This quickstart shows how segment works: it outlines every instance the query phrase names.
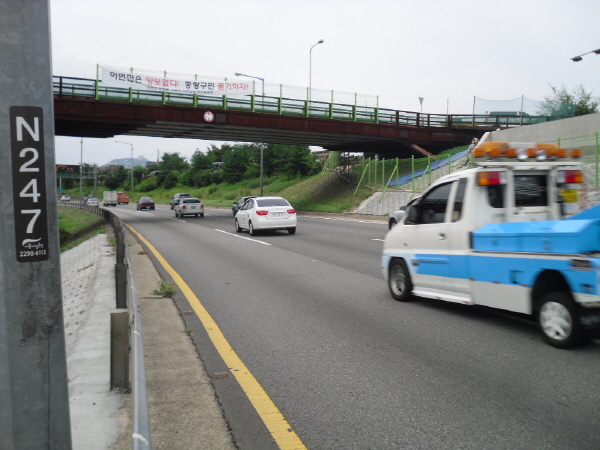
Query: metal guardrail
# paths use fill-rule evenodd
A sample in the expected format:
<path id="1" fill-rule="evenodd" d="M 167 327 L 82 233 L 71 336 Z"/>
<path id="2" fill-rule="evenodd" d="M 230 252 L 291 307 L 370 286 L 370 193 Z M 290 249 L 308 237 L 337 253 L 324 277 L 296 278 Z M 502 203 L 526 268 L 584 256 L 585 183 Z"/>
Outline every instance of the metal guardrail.
<path id="1" fill-rule="evenodd" d="M 127 273 L 129 306 L 130 314 L 130 335 L 132 352 L 131 356 L 132 374 L 133 418 L 133 431 L 132 435 L 133 443 L 133 450 L 151 450 L 151 436 L 147 384 L 142 322 L 137 288 L 134 275 L 131 269 L 131 261 L 128 240 L 128 232 L 119 220 L 120 225 L 123 231 L 126 264 L 128 268 Z"/>
<path id="2" fill-rule="evenodd" d="M 104 218 L 112 225 L 116 239 L 116 263 L 115 267 L 117 303 L 116 307 L 127 312 L 128 338 L 117 346 L 126 346 L 117 350 L 123 354 L 129 355 L 129 348 L 131 348 L 131 362 L 127 359 L 121 363 L 119 367 L 114 367 L 114 358 L 111 354 L 111 389 L 115 384 L 115 379 L 117 386 L 124 388 L 131 386 L 133 399 L 132 428 L 133 450 L 151 450 L 151 436 L 148 397 L 141 313 L 134 274 L 132 268 L 128 242 L 128 233 L 119 217 L 104 208 L 87 206 L 79 203 L 59 202 L 60 205 L 84 210 Z M 129 364 L 132 368 L 131 383 L 129 379 Z M 115 331 L 111 329 L 111 340 Z M 114 347 L 111 341 L 111 351 Z"/>
<path id="3" fill-rule="evenodd" d="M 74 97 L 93 98 L 97 100 L 111 100 L 195 107 L 208 107 L 229 110 L 245 110 L 254 112 L 342 120 L 421 127 L 437 127 L 456 128 L 483 127 L 487 128 L 500 127 L 506 128 L 560 119 L 559 117 L 531 116 L 455 114 L 433 114 L 347 104 L 331 103 L 320 101 L 258 95 L 233 96 L 211 96 L 162 92 L 103 86 L 95 79 L 54 76 L 53 92 L 60 97 Z"/>

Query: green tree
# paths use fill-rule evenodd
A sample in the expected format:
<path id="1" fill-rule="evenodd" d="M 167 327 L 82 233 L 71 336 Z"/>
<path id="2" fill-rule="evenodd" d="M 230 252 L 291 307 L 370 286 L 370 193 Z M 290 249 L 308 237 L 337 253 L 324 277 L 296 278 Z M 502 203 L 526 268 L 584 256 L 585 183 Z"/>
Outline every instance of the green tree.
<path id="1" fill-rule="evenodd" d="M 228 148 L 223 156 L 223 163 L 221 168 L 223 175 L 223 181 L 229 183 L 235 183 L 245 178 L 249 163 L 249 153 L 247 148 L 243 145 L 227 146 Z"/>
<path id="2" fill-rule="evenodd" d="M 134 182 L 137 184 L 141 183 L 144 177 L 144 176 L 148 174 L 148 170 L 145 167 L 141 166 L 135 166 L 133 174 L 134 174 Z"/>
<path id="3" fill-rule="evenodd" d="M 170 189 L 176 186 L 178 181 L 178 177 L 177 176 L 174 172 L 169 172 L 171 173 L 168 173 L 164 180 L 163 185 L 164 189 Z"/>
<path id="4" fill-rule="evenodd" d="M 194 174 L 190 171 L 188 171 L 184 173 L 182 179 L 183 179 L 182 183 L 187 186 L 194 186 Z"/>
<path id="5" fill-rule="evenodd" d="M 274 145 L 272 149 L 273 151 L 273 156 L 274 172 L 285 175 L 289 178 L 295 177 L 298 175 L 304 176 L 308 175 L 314 165 L 314 158 L 308 146 L 278 145 Z"/>
<path id="6" fill-rule="evenodd" d="M 166 172 L 177 171 L 185 171 L 189 169 L 189 164 L 184 157 L 183 157 L 176 152 L 174 153 L 164 153 L 159 164 L 159 170 Z"/>
<path id="7" fill-rule="evenodd" d="M 212 171 L 210 170 L 201 170 L 203 171 L 199 171 L 194 174 L 194 185 L 198 187 L 204 187 L 209 186 L 212 182 Z"/>
<path id="8" fill-rule="evenodd" d="M 119 185 L 123 185 L 124 182 L 128 179 L 129 175 L 129 171 L 123 166 L 119 166 L 117 170 L 114 174 L 113 176 L 116 180 L 118 184 Z"/>
<path id="9" fill-rule="evenodd" d="M 227 149 L 230 148 L 230 145 L 226 144 L 220 147 L 215 146 L 217 145 L 211 144 L 206 153 L 207 156 L 211 163 L 218 162 L 222 162 L 223 160 L 223 156 Z"/>
<path id="10" fill-rule="evenodd" d="M 120 184 L 116 177 L 112 176 L 107 176 L 104 181 L 104 186 L 110 190 L 116 190 L 119 186 Z"/>
<path id="11" fill-rule="evenodd" d="M 191 159 L 190 170 L 194 173 L 204 170 L 212 169 L 213 165 L 211 164 L 216 161 L 211 161 L 211 158 L 206 154 L 198 150 L 192 155 Z"/>
<path id="12" fill-rule="evenodd" d="M 79 185 L 79 179 L 71 178 L 63 178 L 62 183 L 63 188 L 66 189 L 72 189 L 75 185 L 75 181 L 77 181 L 77 185 Z"/>
<path id="13" fill-rule="evenodd" d="M 587 92 L 583 86 L 579 85 L 570 93 L 565 86 L 558 88 L 550 85 L 554 95 L 546 97 L 537 111 L 537 115 L 556 117 L 566 117 L 579 116 L 588 114 L 598 112 L 599 101 L 597 97 L 593 97 L 591 91 Z"/>

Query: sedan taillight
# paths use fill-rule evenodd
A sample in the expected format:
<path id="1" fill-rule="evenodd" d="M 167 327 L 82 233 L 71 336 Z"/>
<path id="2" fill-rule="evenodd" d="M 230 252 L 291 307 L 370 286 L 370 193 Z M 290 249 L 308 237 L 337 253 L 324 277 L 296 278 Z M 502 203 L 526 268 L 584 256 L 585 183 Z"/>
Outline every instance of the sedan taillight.
<path id="1" fill-rule="evenodd" d="M 287 210 L 287 213 L 290 214 L 295 214 L 296 212 L 296 210 L 294 209 L 291 209 Z"/>
<path id="2" fill-rule="evenodd" d="M 264 216 L 268 215 L 269 212 L 265 210 L 258 210 L 257 209 L 256 214 L 260 216 Z"/>

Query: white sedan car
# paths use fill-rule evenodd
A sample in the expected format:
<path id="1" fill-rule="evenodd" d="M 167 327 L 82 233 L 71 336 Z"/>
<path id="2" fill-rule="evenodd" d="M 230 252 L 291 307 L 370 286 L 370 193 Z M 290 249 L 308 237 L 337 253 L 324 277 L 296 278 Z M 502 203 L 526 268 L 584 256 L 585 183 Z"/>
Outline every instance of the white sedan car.
<path id="1" fill-rule="evenodd" d="M 281 197 L 257 197 L 247 199 L 235 216 L 235 231 L 240 232 L 244 229 L 248 229 L 251 235 L 255 235 L 257 231 L 268 230 L 287 230 L 290 235 L 296 233 L 297 219 L 296 211 L 287 200 Z"/>
<path id="2" fill-rule="evenodd" d="M 175 204 L 174 209 L 176 217 L 182 217 L 186 215 L 192 215 L 197 216 L 204 217 L 204 206 L 199 198 L 181 198 L 178 203 Z"/>
<path id="3" fill-rule="evenodd" d="M 87 206 L 98 207 L 99 207 L 99 203 L 98 199 L 94 198 L 88 198 L 85 203 Z"/>

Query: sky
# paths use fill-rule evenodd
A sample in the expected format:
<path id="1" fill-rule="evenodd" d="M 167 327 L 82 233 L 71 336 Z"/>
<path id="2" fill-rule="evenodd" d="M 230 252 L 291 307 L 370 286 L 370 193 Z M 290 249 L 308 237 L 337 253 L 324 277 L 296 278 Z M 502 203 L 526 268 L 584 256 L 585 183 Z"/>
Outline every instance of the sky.
<path id="1" fill-rule="evenodd" d="M 573 62 L 571 58 L 600 48 L 600 0 L 84 0 L 49 0 L 51 11 L 51 36 L 53 75 L 96 79 L 96 65 L 122 67 L 233 79 L 236 71 L 265 79 L 265 83 L 306 88 L 310 83 L 314 89 L 379 96 L 379 107 L 430 113 L 471 114 L 475 98 L 493 100 L 531 99 L 541 101 L 552 95 L 552 87 L 565 86 L 570 92 L 580 85 L 600 97 L 600 55 L 586 54 L 580 62 Z M 156 160 L 156 154 L 177 152 L 188 159 L 196 150 L 207 151 L 212 141 L 121 136 L 104 139 L 56 136 L 56 164 L 79 164 L 82 153 L 84 162 L 102 165 L 113 159 L 131 157 L 131 146 L 116 141 L 133 143 L 133 156 Z M 321 38 L 323 43 L 313 47 Z"/>

